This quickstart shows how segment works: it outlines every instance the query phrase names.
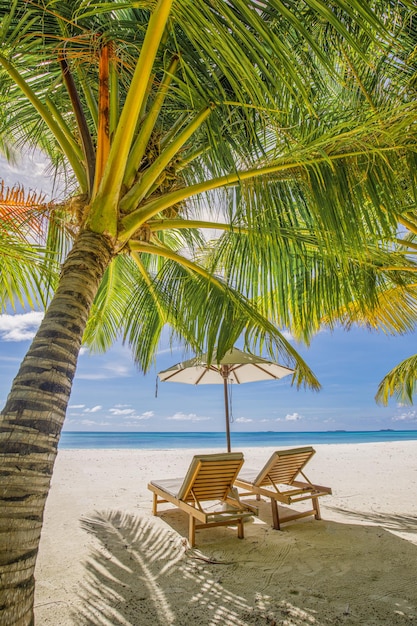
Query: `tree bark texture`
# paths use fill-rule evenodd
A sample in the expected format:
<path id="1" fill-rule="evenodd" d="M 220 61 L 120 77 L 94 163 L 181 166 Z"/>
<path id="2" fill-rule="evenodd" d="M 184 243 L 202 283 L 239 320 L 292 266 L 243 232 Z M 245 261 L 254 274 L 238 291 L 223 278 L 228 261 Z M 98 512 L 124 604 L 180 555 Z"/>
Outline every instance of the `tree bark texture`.
<path id="1" fill-rule="evenodd" d="M 104 273 L 113 255 L 112 243 L 102 235 L 86 231 L 80 234 L 63 266 L 58 288 L 38 331 L 14 381 L 5 406 L 0 416 L 0 625 L 5 626 L 27 626 L 33 624 L 34 572 L 45 506 L 61 431 L 65 416 L 85 327 L 91 306 Z"/>

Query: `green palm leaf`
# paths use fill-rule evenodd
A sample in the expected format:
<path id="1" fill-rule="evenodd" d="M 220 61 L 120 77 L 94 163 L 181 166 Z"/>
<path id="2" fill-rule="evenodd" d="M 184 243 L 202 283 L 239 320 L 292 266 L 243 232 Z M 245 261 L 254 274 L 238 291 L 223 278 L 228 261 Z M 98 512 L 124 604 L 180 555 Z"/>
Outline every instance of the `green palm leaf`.
<path id="1" fill-rule="evenodd" d="M 376 399 L 379 403 L 387 404 L 390 397 L 394 395 L 400 402 L 412 404 L 414 395 L 417 387 L 417 354 L 404 360 L 392 369 L 382 380 L 378 388 Z"/>

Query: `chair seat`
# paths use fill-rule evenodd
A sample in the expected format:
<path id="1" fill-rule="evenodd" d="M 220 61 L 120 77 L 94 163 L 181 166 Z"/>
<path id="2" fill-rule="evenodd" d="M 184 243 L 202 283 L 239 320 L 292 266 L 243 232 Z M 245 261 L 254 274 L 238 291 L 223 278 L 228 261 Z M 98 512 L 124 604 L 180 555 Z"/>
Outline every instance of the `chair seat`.
<path id="1" fill-rule="evenodd" d="M 183 479 L 179 478 L 175 478 L 173 479 L 164 479 L 152 480 L 149 484 L 166 492 L 173 497 L 178 497 L 178 494 L 183 483 Z"/>

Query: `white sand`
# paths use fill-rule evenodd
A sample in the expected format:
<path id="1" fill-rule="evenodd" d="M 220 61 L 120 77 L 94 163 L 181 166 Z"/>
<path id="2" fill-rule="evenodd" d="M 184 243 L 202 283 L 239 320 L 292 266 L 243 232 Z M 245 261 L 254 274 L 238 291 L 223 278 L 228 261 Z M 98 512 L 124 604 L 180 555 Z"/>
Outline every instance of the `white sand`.
<path id="1" fill-rule="evenodd" d="M 146 489 L 149 479 L 183 476 L 194 452 L 189 450 L 148 451 L 140 450 L 60 450 L 49 495 L 37 569 L 36 626 L 150 626 L 175 624 L 179 626 L 270 625 L 363 625 L 367 626 L 417 624 L 417 441 L 411 442 L 314 446 L 317 453 L 305 470 L 312 481 L 333 487 L 333 495 L 321 498 L 323 521 L 310 518 L 290 523 L 281 531 L 272 530 L 269 502 L 260 502 L 260 517 L 245 525 L 245 540 L 237 539 L 236 530 L 223 527 L 197 531 L 197 549 L 187 549 L 187 515 L 166 505 L 160 518 L 151 516 L 151 493 Z M 261 467 L 274 448 L 243 448 L 247 467 Z"/>

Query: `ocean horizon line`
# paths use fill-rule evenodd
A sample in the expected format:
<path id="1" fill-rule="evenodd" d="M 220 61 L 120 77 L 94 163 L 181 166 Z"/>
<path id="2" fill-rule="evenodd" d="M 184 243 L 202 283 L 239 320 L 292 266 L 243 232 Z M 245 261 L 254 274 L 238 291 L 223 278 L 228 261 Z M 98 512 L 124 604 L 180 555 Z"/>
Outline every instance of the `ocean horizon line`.
<path id="1" fill-rule="evenodd" d="M 129 431 L 63 431 L 59 444 L 59 449 L 130 449 L 225 448 L 226 436 L 223 431 L 186 431 L 182 432 L 172 431 L 151 431 L 147 432 Z M 367 430 L 352 430 L 337 429 L 322 431 L 267 431 L 231 432 L 231 442 L 233 447 L 239 446 L 248 447 L 290 446 L 320 444 L 365 443 L 389 441 L 398 441 L 417 440 L 417 430 L 380 429 L 371 431 Z"/>

